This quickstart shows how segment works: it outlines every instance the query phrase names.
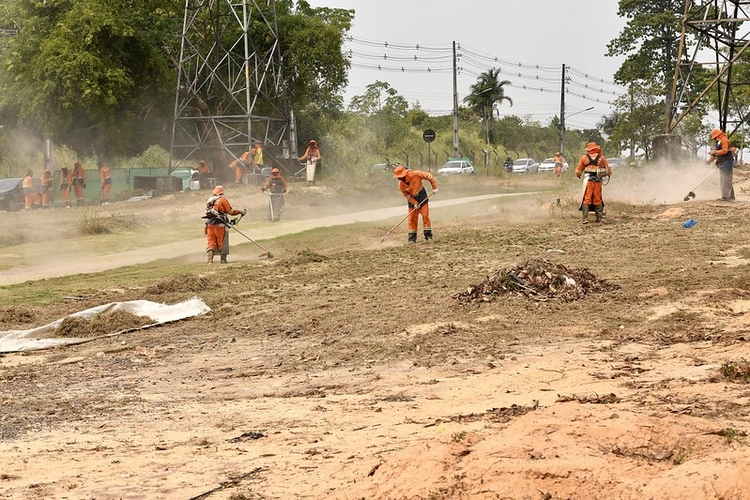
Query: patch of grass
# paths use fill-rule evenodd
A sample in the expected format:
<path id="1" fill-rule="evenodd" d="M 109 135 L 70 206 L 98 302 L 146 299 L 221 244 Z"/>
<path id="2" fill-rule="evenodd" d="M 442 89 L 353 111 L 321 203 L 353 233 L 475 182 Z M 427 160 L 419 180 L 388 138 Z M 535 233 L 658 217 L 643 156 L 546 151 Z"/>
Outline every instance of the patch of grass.
<path id="1" fill-rule="evenodd" d="M 750 363 L 743 359 L 739 361 L 728 361 L 722 364 L 719 370 L 722 376 L 730 380 L 743 383 L 750 383 Z"/>
<path id="2" fill-rule="evenodd" d="M 680 465 L 684 463 L 688 458 L 690 454 L 689 450 L 685 449 L 680 449 L 675 452 L 672 461 L 674 465 Z"/>
<path id="3" fill-rule="evenodd" d="M 463 441 L 467 434 L 464 430 L 460 432 L 454 433 L 452 435 L 452 442 L 457 443 Z"/>

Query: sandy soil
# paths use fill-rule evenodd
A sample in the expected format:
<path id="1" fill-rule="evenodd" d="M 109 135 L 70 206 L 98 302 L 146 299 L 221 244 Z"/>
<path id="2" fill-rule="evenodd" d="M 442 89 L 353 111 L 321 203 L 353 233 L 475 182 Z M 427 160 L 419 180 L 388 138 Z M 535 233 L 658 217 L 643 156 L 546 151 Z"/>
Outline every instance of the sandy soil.
<path id="1" fill-rule="evenodd" d="M 210 315 L 74 346 L 0 356 L 0 498 L 139 499 L 381 498 L 386 499 L 741 499 L 750 497 L 750 458 L 746 444 L 750 420 L 750 315 L 750 236 L 746 170 L 736 172 L 737 203 L 715 202 L 716 178 L 702 185 L 696 201 L 680 200 L 705 174 L 704 170 L 619 172 L 605 189 L 608 211 L 603 224 L 581 225 L 576 201 L 579 185 L 567 178 L 560 186 L 541 176 L 496 184 L 496 192 L 554 189 L 533 195 L 448 204 L 450 197 L 467 194 L 466 185 L 446 179 L 440 186 L 447 205 L 432 208 L 435 242 L 407 246 L 403 225 L 382 245 L 379 241 L 400 215 L 283 236 L 284 227 L 356 210 L 343 206 L 341 193 L 330 187 L 331 203 L 322 203 L 326 188 L 291 196 L 285 219 L 275 225 L 257 220 L 247 226 L 250 235 L 278 230 L 277 238 L 261 241 L 274 252 L 274 259 L 258 258 L 258 247 L 235 238 L 229 266 L 204 266 L 202 251 L 154 264 L 149 280 L 128 281 L 140 268 L 119 272 L 117 255 L 126 252 L 163 260 L 171 251 L 117 240 L 137 238 L 146 245 L 150 231 L 176 235 L 169 244 L 198 247 L 201 235 L 186 232 L 202 202 L 202 196 L 179 195 L 138 207 L 139 225 L 115 231 L 104 245 L 77 242 L 51 229 L 46 232 L 70 270 L 62 280 L 76 280 L 78 300 L 66 300 L 52 293 L 44 307 L 18 304 L 0 306 L 0 329 L 29 328 L 81 309 L 117 300 L 146 299 L 170 303 L 197 295 L 212 307 Z M 572 298 L 509 287 L 479 301 L 459 299 L 489 275 L 517 268 L 532 259 L 544 259 L 576 272 L 587 270 L 610 287 Z M 21 244 L 2 247 L 0 280 L 25 268 L 34 277 L 51 263 L 32 257 L 49 251 L 49 241 L 26 234 Z M 72 276 L 100 255 L 111 255 L 106 286 L 85 285 L 99 275 Z M 37 214 L 0 215 L 3 235 Z M 81 216 L 75 209 L 47 215 L 50 229 Z M 241 207 L 262 208 L 260 194 L 234 192 Z M 401 205 L 391 194 L 375 193 L 370 207 Z M 62 282 L 50 277 L 41 283 L 56 291 Z M 680 225 L 689 217 L 699 222 L 688 230 Z M 123 206 L 101 207 L 122 214 Z"/>

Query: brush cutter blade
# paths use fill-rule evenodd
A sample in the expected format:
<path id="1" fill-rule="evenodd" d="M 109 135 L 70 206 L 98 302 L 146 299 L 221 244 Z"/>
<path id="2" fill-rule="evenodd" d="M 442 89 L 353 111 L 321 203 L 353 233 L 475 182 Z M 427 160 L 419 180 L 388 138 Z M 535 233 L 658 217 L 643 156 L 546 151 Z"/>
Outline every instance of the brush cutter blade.
<path id="1" fill-rule="evenodd" d="M 692 191 L 691 191 L 684 197 L 684 201 L 688 201 L 695 198 L 696 196 L 694 192 Z"/>

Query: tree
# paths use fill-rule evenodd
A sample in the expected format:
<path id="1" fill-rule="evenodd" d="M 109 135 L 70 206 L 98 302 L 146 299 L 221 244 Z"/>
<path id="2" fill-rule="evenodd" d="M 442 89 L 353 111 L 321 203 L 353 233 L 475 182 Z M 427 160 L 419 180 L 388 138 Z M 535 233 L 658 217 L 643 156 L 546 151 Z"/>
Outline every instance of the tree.
<path id="1" fill-rule="evenodd" d="M 512 106 L 513 102 L 511 98 L 505 95 L 505 85 L 509 85 L 512 83 L 507 80 L 499 81 L 500 69 L 492 68 L 479 75 L 477 82 L 470 86 L 470 93 L 463 100 L 473 112 L 481 118 L 484 124 L 485 133 L 485 137 L 487 145 L 491 144 L 490 132 L 494 118 L 495 105 L 507 101 Z"/>
<path id="2" fill-rule="evenodd" d="M 386 82 L 377 81 L 367 86 L 364 94 L 352 97 L 349 107 L 350 110 L 363 117 L 368 117 L 372 127 L 380 132 L 386 148 L 391 147 L 408 126 L 405 119 L 409 110 L 408 101 Z"/>
<path id="3" fill-rule="evenodd" d="M 18 35 L 5 39 L 0 54 L 0 106 L 3 116 L 12 120 L 11 124 L 25 127 L 58 141 L 74 145 L 79 149 L 95 149 L 112 153 L 128 153 L 132 144 L 144 139 L 152 141 L 155 130 L 163 131 L 164 119 L 171 111 L 170 87 L 177 78 L 164 52 L 177 49 L 173 34 L 179 31 L 180 15 L 163 0 L 144 0 L 137 2 L 115 2 L 107 0 L 60 0 L 53 2 L 32 2 L 21 0 L 6 0 L 0 23 L 18 26 Z"/>

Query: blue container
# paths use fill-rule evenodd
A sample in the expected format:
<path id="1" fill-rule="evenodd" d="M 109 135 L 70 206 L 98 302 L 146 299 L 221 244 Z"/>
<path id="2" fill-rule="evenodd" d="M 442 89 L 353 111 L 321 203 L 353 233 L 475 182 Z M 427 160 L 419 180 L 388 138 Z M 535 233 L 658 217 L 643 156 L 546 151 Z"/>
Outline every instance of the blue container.
<path id="1" fill-rule="evenodd" d="M 690 228 L 696 225 L 697 223 L 697 221 L 693 219 L 690 219 L 686 221 L 681 225 L 685 228 Z"/>

